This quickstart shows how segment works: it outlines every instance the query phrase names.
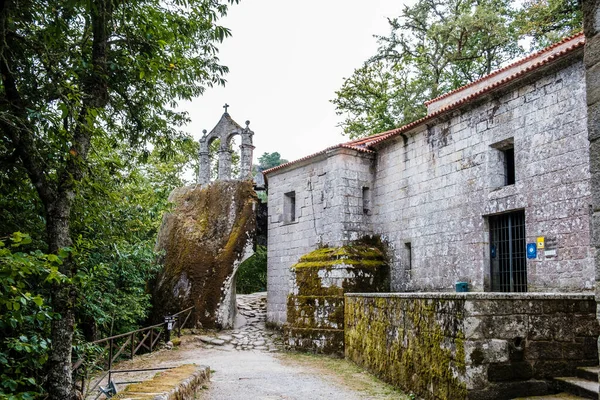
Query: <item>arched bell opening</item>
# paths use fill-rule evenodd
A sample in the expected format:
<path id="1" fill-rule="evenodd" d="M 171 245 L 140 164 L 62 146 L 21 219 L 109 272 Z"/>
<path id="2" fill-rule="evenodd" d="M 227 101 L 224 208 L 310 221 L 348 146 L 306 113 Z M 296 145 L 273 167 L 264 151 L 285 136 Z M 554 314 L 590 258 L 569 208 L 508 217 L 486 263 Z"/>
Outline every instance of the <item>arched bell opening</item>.
<path id="1" fill-rule="evenodd" d="M 210 169 L 209 182 L 212 182 L 218 179 L 219 175 L 219 150 L 221 146 L 221 141 L 218 137 L 213 137 L 208 140 L 209 163 Z"/>
<path id="2" fill-rule="evenodd" d="M 227 141 L 228 145 L 228 149 L 231 155 L 231 166 L 229 179 L 237 179 L 240 174 L 241 144 L 241 137 L 239 133 L 235 132 L 228 136 Z"/>

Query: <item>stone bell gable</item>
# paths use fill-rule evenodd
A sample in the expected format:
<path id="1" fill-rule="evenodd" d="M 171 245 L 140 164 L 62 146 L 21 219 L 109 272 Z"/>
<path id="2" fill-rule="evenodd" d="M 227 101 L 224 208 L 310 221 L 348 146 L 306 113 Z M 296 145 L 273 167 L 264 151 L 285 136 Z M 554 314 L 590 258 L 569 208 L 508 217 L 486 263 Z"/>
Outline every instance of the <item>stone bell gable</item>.
<path id="1" fill-rule="evenodd" d="M 197 184 L 206 184 L 210 182 L 210 166 L 209 149 L 212 142 L 217 139 L 221 140 L 218 152 L 218 173 L 217 180 L 229 180 L 234 179 L 245 180 L 251 178 L 253 150 L 254 148 L 252 140 L 254 133 L 249 127 L 250 121 L 246 121 L 245 128 L 241 127 L 238 123 L 233 120 L 227 111 L 228 105 L 224 106 L 225 112 L 215 127 L 208 133 L 204 129 L 202 138 L 200 140 L 200 148 L 199 155 L 200 165 Z M 231 176 L 232 153 L 231 146 L 231 141 L 235 135 L 241 136 L 240 155 L 240 174 L 237 178 Z"/>

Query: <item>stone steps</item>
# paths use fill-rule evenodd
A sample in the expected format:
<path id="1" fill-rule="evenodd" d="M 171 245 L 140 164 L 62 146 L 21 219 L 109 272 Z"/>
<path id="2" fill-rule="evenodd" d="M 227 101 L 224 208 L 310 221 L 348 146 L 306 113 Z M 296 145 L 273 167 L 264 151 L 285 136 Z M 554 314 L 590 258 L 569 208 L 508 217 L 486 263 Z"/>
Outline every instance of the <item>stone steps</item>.
<path id="1" fill-rule="evenodd" d="M 598 382 L 598 375 L 600 371 L 600 366 L 595 366 L 597 367 L 578 367 L 577 370 L 577 375 L 580 379 L 581 378 L 595 382 Z"/>
<path id="2" fill-rule="evenodd" d="M 537 396 L 529 397 L 523 397 L 512 400 L 585 400 L 585 398 L 577 396 L 571 395 L 573 394 L 563 392 L 563 393 L 554 394 L 550 395 Z"/>
<path id="3" fill-rule="evenodd" d="M 598 376 L 600 371 L 600 367 L 597 366 L 593 367 L 577 367 L 576 377 L 563 377 L 553 378 L 558 389 L 562 393 L 550 395 L 518 398 L 513 400 L 568 400 L 591 399 L 597 400 L 599 397 L 600 384 L 598 382 Z"/>
<path id="4" fill-rule="evenodd" d="M 564 391 L 584 398 L 591 399 L 599 399 L 599 383 L 593 381 L 578 377 L 559 377 L 554 379 L 559 389 Z"/>

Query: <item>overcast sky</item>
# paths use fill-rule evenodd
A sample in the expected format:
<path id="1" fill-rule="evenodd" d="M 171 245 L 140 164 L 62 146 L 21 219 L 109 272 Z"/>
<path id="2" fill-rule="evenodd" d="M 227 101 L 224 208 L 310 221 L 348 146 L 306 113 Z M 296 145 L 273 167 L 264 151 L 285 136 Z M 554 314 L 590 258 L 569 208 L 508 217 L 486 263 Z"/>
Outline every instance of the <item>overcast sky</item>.
<path id="1" fill-rule="evenodd" d="M 348 140 L 337 126 L 341 118 L 336 116 L 334 106 L 329 102 L 347 77 L 369 57 L 375 53 L 377 46 L 373 34 L 387 34 L 389 30 L 386 17 L 398 16 L 405 2 L 396 0 L 242 0 L 240 4 L 231 7 L 229 15 L 220 23 L 232 30 L 232 35 L 220 47 L 220 60 L 230 68 L 226 87 L 209 89 L 201 98 L 180 105 L 191 114 L 192 122 L 186 129 L 198 140 L 203 129 L 210 131 L 218 121 L 224 111 L 222 106 L 228 102 L 230 115 L 242 126 L 247 119 L 251 121 L 250 127 L 254 131 L 255 159 L 265 152 L 277 152 L 290 161 L 318 151 L 328 146 Z"/>

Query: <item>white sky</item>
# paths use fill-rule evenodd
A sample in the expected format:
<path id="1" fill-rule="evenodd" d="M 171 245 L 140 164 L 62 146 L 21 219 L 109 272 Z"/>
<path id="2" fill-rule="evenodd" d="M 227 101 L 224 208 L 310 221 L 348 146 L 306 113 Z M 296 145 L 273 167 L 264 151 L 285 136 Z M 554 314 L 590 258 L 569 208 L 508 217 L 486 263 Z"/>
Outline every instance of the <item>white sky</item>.
<path id="1" fill-rule="evenodd" d="M 394 17 L 400 14 L 404 1 L 384 0 L 242 0 L 240 4 L 232 6 L 228 16 L 219 22 L 232 30 L 232 36 L 220 45 L 220 60 L 230 68 L 226 87 L 208 89 L 202 97 L 180 105 L 190 113 L 192 121 L 186 128 L 198 140 L 203 129 L 210 131 L 216 124 L 224 111 L 222 107 L 226 102 L 230 105 L 229 112 L 233 119 L 243 126 L 246 119 L 251 121 L 250 127 L 254 131 L 255 159 L 265 152 L 277 152 L 290 161 L 318 151 L 328 146 L 348 140 L 337 126 L 341 117 L 336 116 L 334 105 L 329 102 L 343 83 L 343 78 L 347 77 L 369 57 L 375 54 L 377 46 L 374 34 L 386 35 L 389 31 L 386 17 Z"/>

